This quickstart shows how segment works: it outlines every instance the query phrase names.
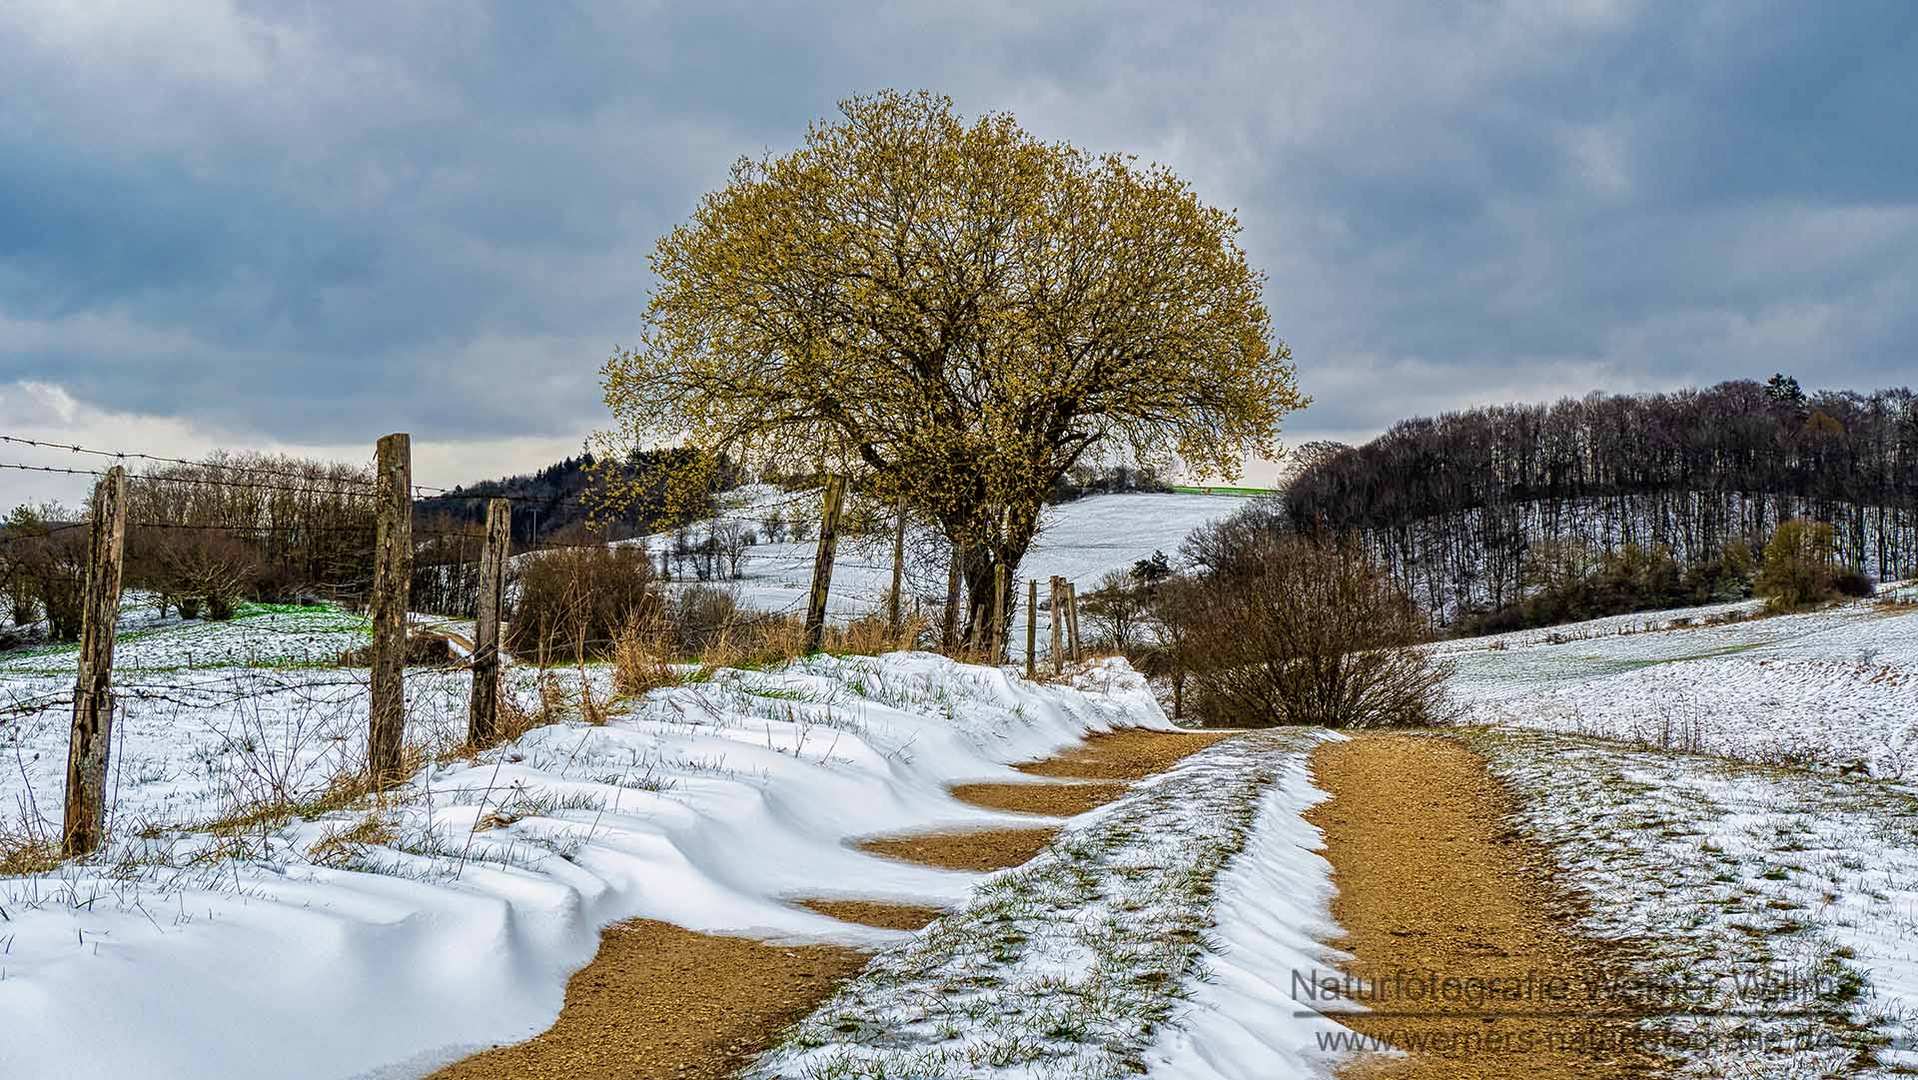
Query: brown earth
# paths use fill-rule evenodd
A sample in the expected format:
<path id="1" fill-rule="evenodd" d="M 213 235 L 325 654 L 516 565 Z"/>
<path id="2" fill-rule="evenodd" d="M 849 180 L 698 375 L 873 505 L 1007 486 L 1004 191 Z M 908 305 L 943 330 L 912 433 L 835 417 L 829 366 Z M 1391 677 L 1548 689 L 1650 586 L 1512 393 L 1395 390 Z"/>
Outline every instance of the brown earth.
<path id="1" fill-rule="evenodd" d="M 1136 781 L 1167 770 L 1185 758 L 1235 733 L 1224 731 L 1189 731 L 1169 732 L 1138 729 L 1125 729 L 1116 732 L 1094 736 L 1078 747 L 1047 759 L 1017 766 L 1019 770 L 1035 776 L 1095 780 Z"/>
<path id="2" fill-rule="evenodd" d="M 568 1080 L 588 1076 L 640 1080 L 722 1080 L 746 1066 L 779 1030 L 806 1014 L 840 982 L 857 972 L 868 959 L 861 951 L 826 945 L 790 946 L 695 933 L 669 924 L 641 919 L 611 927 L 604 933 L 597 957 L 569 981 L 563 1011 L 554 1026 L 531 1040 L 485 1051 L 432 1074 L 435 1080 Z"/>
<path id="3" fill-rule="evenodd" d="M 1333 796 L 1306 815 L 1325 833 L 1326 855 L 1334 869 L 1333 917 L 1349 934 L 1336 944 L 1353 955 L 1345 971 L 1386 993 L 1365 1002 L 1373 1012 L 1339 1016 L 1344 1025 L 1412 1052 L 1408 1058 L 1356 1061 L 1340 1074 L 1348 1080 L 1472 1080 L 1523 1076 L 1529 1079 L 1642 1077 L 1656 1073 L 1656 1062 L 1631 1050 L 1631 1011 L 1587 996 L 1592 980 L 1619 969 L 1617 956 L 1573 930 L 1571 906 L 1546 875 L 1547 855 L 1505 829 L 1510 799 L 1476 754 L 1447 737 L 1363 733 L 1348 741 L 1325 743 L 1312 755 L 1317 785 Z M 1433 974 L 1439 979 L 1495 980 L 1511 994 L 1471 1003 L 1464 994 L 1419 992 Z"/>
<path id="4" fill-rule="evenodd" d="M 1064 784 L 1031 783 L 961 785 L 953 789 L 954 796 L 989 809 L 1054 816 L 1072 816 L 1120 798 L 1134 782 L 1163 771 L 1230 734 L 1222 732 L 1170 732 L 1128 729 L 1092 737 L 1081 745 L 1054 757 L 1017 766 L 1020 771 L 1045 778 L 1087 780 L 1094 783 Z M 858 847 L 875 854 L 947 869 L 986 871 L 1016 866 L 1032 859 L 1060 832 L 1055 826 L 1024 829 L 993 829 L 875 838 L 862 841 Z"/>
<path id="5" fill-rule="evenodd" d="M 706 1080 L 730 1076 L 763 1051 L 782 1028 L 802 1017 L 865 964 L 867 954 L 838 946 L 782 946 L 743 938 L 699 934 L 664 923 L 639 920 L 605 930 L 597 957 L 569 981 L 563 1011 L 554 1027 L 526 1042 L 493 1048 L 434 1073 L 436 1080 L 509 1080 L 586 1077 Z M 1128 732 L 1099 736 L 1058 757 L 1019 767 L 1036 776 L 1115 781 L 1092 784 L 968 785 L 954 791 L 993 809 L 1063 816 L 1117 799 L 1133 781 L 1160 772 L 1223 736 L 1217 733 Z M 997 870 L 1027 862 L 1059 832 L 1054 827 L 879 838 L 859 845 L 877 854 L 954 869 Z M 865 901 L 813 899 L 799 903 L 834 918 L 887 928 L 916 929 L 940 915 L 939 909 Z"/>
<path id="6" fill-rule="evenodd" d="M 971 871 L 992 871 L 1018 865 L 1030 860 L 1046 847 L 1060 830 L 1054 827 L 1029 829 L 989 829 L 958 832 L 874 838 L 858 842 L 859 849 L 877 855 L 944 869 Z"/>
<path id="7" fill-rule="evenodd" d="M 1055 783 L 1000 783 L 959 785 L 951 789 L 952 795 L 961 801 L 989 809 L 1069 818 L 1115 800 L 1131 788 L 1129 783 L 1113 781 Z"/>
<path id="8" fill-rule="evenodd" d="M 934 906 L 899 904 L 859 900 L 810 899 L 796 902 L 801 906 L 835 919 L 879 928 L 915 931 L 929 924 L 944 913 L 944 909 Z"/>

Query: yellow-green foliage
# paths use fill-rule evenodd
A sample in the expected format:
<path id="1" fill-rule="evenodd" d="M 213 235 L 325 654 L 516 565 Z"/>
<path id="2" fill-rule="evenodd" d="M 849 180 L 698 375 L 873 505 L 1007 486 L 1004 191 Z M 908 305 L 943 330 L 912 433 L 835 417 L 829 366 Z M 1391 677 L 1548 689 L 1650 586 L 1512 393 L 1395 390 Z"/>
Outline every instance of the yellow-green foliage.
<path id="1" fill-rule="evenodd" d="M 1765 547 L 1762 567 L 1754 583 L 1754 593 L 1765 598 L 1767 608 L 1774 611 L 1798 610 L 1831 597 L 1836 557 L 1834 530 L 1830 523 L 1799 518 L 1782 522 Z"/>
<path id="2" fill-rule="evenodd" d="M 680 442 L 704 454 L 788 475 L 851 472 L 859 490 L 931 522 L 970 552 L 966 576 L 976 604 L 997 563 L 1016 565 L 1029 545 L 1048 486 L 1076 463 L 1109 451 L 1152 465 L 1176 455 L 1191 467 L 1234 478 L 1248 452 L 1274 453 L 1282 416 L 1305 405 L 1287 347 L 1274 336 L 1262 295 L 1265 275 L 1249 267 L 1233 214 L 1202 203 L 1187 183 L 1163 167 L 1037 139 L 1002 112 L 963 122 L 943 96 L 889 92 L 844 101 L 840 120 L 814 124 L 796 152 L 736 163 L 728 186 L 703 198 L 691 220 L 658 241 L 651 263 L 659 279 L 641 347 L 616 353 L 604 367 L 605 396 L 618 424 L 605 440 L 624 446 Z"/>

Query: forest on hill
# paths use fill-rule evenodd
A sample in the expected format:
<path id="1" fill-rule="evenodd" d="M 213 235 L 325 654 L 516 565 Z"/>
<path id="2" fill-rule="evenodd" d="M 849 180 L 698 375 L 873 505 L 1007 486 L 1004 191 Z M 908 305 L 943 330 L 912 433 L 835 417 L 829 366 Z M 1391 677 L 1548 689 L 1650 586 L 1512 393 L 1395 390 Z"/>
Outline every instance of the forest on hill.
<path id="1" fill-rule="evenodd" d="M 1908 388 L 1805 393 L 1793 378 L 1777 374 L 1765 383 L 1743 380 L 1669 393 L 1589 396 L 1550 404 L 1506 405 L 1405 420 L 1362 447 L 1316 445 L 1284 493 L 1280 513 L 1286 528 L 1358 533 L 1406 588 L 1443 622 L 1462 623 L 1510 608 L 1550 581 L 1598 570 L 1624 553 L 1676 581 L 1661 590 L 1683 600 L 1725 599 L 1749 581 L 1749 561 L 1783 521 L 1802 517 L 1831 524 L 1836 560 L 1860 574 L 1892 579 L 1918 574 L 1918 397 Z"/>
<path id="2" fill-rule="evenodd" d="M 710 496 L 737 486 L 744 479 L 733 463 L 723 461 L 714 469 L 702 469 L 706 498 L 687 505 L 683 493 L 669 510 L 666 490 L 673 477 L 692 474 L 690 452 L 673 448 L 633 452 L 620 470 L 600 469 L 592 452 L 570 457 L 530 473 L 461 485 L 446 493 L 417 499 L 414 509 L 416 523 L 475 526 L 485 522 L 487 500 L 505 496 L 513 501 L 512 526 L 514 545 L 522 547 L 584 539 L 590 530 L 593 539 L 623 539 L 653 532 L 671 518 L 711 513 Z M 626 497 L 616 506 L 604 498 L 609 479 L 617 479 Z"/>

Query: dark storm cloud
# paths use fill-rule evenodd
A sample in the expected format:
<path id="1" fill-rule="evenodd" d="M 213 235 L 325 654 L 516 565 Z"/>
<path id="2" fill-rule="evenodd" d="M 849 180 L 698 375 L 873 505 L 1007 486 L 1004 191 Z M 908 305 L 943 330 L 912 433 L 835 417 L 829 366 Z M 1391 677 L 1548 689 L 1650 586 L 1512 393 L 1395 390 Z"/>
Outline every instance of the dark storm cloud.
<path id="1" fill-rule="evenodd" d="M 1918 326 L 1918 7 L 1895 1 L 1837 5 L 1673 4 L 1271 5 L 909 4 L 885 6 L 538 4 L 191 5 L 109 14 L 25 1 L 0 14 L 0 68 L 14 73 L 0 116 L 0 380 L 51 381 L 100 406 L 320 442 L 404 424 L 452 438 L 574 434 L 599 421 L 595 369 L 614 344 L 636 339 L 647 283 L 644 253 L 740 155 L 787 149 L 843 95 L 888 85 L 946 90 L 968 111 L 1009 107 L 1039 134 L 1168 161 L 1214 201 L 1239 208 L 1254 259 L 1271 273 L 1270 303 L 1317 403 L 1291 431 L 1360 437 L 1405 414 L 1488 400 L 1667 386 L 1796 369 L 1809 385 L 1906 382 Z"/>

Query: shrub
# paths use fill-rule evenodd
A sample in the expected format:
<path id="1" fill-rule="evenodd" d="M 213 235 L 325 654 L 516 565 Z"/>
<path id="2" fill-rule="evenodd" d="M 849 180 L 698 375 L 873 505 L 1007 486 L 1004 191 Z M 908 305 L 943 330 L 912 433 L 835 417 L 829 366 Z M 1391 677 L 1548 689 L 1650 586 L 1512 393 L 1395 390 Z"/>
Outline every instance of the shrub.
<path id="1" fill-rule="evenodd" d="M 709 649 L 721 636 L 736 629 L 742 621 L 736 595 L 729 589 L 706 585 L 694 585 L 683 590 L 671 606 L 670 619 L 677 646 L 684 655 L 697 655 Z"/>
<path id="2" fill-rule="evenodd" d="M 1829 600 L 1835 596 L 1834 588 L 1836 547 L 1833 526 L 1828 523 L 1799 518 L 1782 522 L 1765 547 L 1763 565 L 1754 583 L 1755 593 L 1765 599 L 1767 609 L 1776 612 L 1801 610 Z"/>
<path id="3" fill-rule="evenodd" d="M 1183 598 L 1169 609 L 1178 624 L 1182 662 L 1195 681 L 1198 714 L 1210 723 L 1233 726 L 1307 724 L 1340 727 L 1433 724 L 1447 716 L 1443 687 L 1450 670 L 1417 646 L 1427 638 L 1427 617 L 1354 539 L 1317 538 L 1247 530 L 1213 546 L 1210 566 L 1185 588 L 1172 591 Z"/>
<path id="4" fill-rule="evenodd" d="M 48 503 L 37 507 L 19 506 L 6 518 L 15 615 L 32 614 L 35 607 L 46 614 L 49 639 L 56 641 L 77 641 L 81 635 L 90 526 L 68 527 L 67 523 L 86 520 L 86 513 Z"/>
<path id="5" fill-rule="evenodd" d="M 579 660 L 609 656 L 620 633 L 630 626 L 650 626 L 660 617 L 661 603 L 652 564 L 641 548 L 630 546 L 578 546 L 530 553 L 517 564 L 517 594 L 507 629 L 506 646 L 510 652 L 531 658 L 543 666 L 561 660 Z"/>
<path id="6" fill-rule="evenodd" d="M 1858 570 L 1852 569 L 1836 573 L 1832 580 L 1832 589 L 1839 595 L 1851 598 L 1870 598 L 1876 594 L 1876 582 L 1869 576 Z"/>
<path id="7" fill-rule="evenodd" d="M 1602 552 L 1588 542 L 1575 540 L 1536 544 L 1527 562 L 1527 583 L 1532 591 L 1524 599 L 1497 609 L 1460 612 L 1452 627 L 1461 636 L 1490 634 L 1623 614 L 1745 598 L 1750 595 L 1755 561 L 1748 545 L 1739 540 L 1729 544 L 1717 557 L 1682 568 L 1667 547 L 1628 544 L 1616 550 Z"/>
<path id="8" fill-rule="evenodd" d="M 448 666 L 454 661 L 450 642 L 445 636 L 429 633 L 411 633 L 406 636 L 403 663 L 407 666 Z M 339 667 L 370 667 L 373 647 L 369 644 L 341 653 L 337 661 Z"/>

